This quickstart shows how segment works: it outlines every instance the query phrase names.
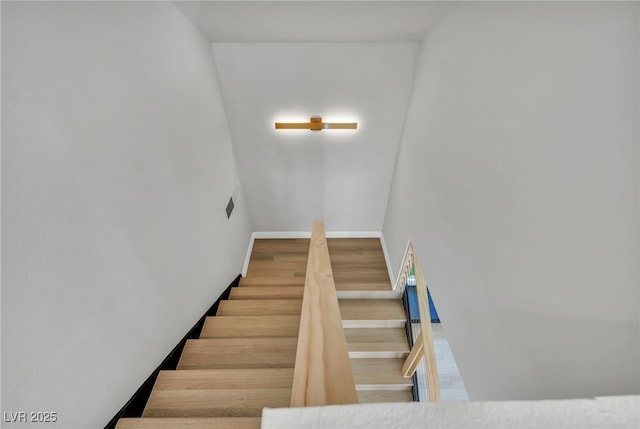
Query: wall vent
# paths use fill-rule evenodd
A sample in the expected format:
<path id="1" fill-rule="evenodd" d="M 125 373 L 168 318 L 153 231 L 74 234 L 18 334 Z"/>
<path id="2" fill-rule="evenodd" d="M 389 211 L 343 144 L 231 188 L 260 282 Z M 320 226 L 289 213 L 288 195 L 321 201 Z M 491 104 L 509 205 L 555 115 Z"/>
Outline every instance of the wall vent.
<path id="1" fill-rule="evenodd" d="M 233 199 L 231 196 L 226 207 L 226 214 L 228 219 L 230 218 L 231 214 L 232 213 L 235 206 Z"/>
<path id="2" fill-rule="evenodd" d="M 227 217 L 227 219 L 229 219 L 238 201 L 240 189 L 240 185 L 236 185 L 228 202 L 225 210 Z"/>

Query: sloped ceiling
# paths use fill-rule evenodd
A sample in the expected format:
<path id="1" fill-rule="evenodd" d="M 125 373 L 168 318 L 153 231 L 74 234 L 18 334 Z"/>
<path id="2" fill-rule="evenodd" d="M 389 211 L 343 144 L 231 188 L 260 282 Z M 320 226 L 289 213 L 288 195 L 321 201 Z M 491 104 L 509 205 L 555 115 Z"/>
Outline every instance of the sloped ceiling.
<path id="1" fill-rule="evenodd" d="M 175 2 L 176 6 L 211 39 L 224 104 L 238 162 L 242 185 L 255 231 L 307 231 L 315 219 L 322 219 L 330 231 L 381 231 L 397 150 L 411 93 L 420 40 L 425 37 L 431 25 L 446 12 L 452 3 L 428 2 L 323 2 Z M 274 121 L 307 121 L 316 114 L 326 120 L 355 120 L 360 124 L 357 131 L 336 131 L 274 130 Z"/>

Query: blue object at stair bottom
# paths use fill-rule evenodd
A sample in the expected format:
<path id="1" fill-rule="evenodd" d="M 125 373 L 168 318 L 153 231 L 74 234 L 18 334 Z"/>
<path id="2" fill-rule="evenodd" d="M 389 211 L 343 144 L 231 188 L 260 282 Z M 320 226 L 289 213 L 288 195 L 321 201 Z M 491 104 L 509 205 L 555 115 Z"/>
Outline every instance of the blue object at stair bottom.
<path id="1" fill-rule="evenodd" d="M 420 319 L 419 307 L 417 295 L 417 291 L 415 277 L 413 274 L 413 267 L 407 281 L 406 292 L 408 296 L 410 318 L 412 323 L 418 323 Z M 429 306 L 431 318 L 431 323 L 440 323 L 439 317 L 429 291 L 427 289 Z"/>

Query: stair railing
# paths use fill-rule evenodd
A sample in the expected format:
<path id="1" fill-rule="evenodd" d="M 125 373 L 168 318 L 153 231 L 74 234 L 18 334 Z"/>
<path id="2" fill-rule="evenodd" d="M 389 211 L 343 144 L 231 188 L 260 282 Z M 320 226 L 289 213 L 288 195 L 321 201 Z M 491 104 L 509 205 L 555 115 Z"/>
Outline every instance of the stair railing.
<path id="1" fill-rule="evenodd" d="M 396 291 L 401 293 L 404 292 L 408 280 L 410 275 L 411 267 L 413 263 L 414 249 L 410 240 L 408 243 L 399 273 L 396 283 L 393 288 L 395 292 Z"/>
<path id="2" fill-rule="evenodd" d="M 413 346 L 402 367 L 402 372 L 404 377 L 412 377 L 416 371 L 421 360 L 425 359 L 429 397 L 429 401 L 434 402 L 440 400 L 440 390 L 431 323 L 431 315 L 428 301 L 427 286 L 424 276 L 417 259 L 412 243 L 409 241 L 405 255 L 394 291 L 403 292 L 411 273 L 411 268 L 413 267 L 415 275 L 420 321 L 420 334 L 415 340 Z M 412 323 L 409 319 L 407 323 Z"/>
<path id="3" fill-rule="evenodd" d="M 318 221 L 313 224 L 303 297 L 291 399 L 291 407 L 351 404 L 358 402 L 353 373 L 348 353 L 330 260 L 325 232 L 323 223 Z"/>

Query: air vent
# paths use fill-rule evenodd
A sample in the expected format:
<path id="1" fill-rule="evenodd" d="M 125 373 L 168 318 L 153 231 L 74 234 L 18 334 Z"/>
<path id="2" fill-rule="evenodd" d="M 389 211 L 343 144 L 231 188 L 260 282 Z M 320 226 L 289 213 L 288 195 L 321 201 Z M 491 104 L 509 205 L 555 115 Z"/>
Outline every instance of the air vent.
<path id="1" fill-rule="evenodd" d="M 240 187 L 239 185 L 236 185 L 228 202 L 225 210 L 227 217 L 227 219 L 229 219 L 234 209 L 239 197 Z"/>
<path id="2" fill-rule="evenodd" d="M 234 204 L 233 197 L 231 197 L 228 202 L 227 206 L 226 207 L 226 214 L 228 219 L 230 218 L 231 214 L 232 213 L 235 206 Z"/>

